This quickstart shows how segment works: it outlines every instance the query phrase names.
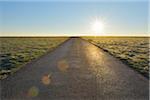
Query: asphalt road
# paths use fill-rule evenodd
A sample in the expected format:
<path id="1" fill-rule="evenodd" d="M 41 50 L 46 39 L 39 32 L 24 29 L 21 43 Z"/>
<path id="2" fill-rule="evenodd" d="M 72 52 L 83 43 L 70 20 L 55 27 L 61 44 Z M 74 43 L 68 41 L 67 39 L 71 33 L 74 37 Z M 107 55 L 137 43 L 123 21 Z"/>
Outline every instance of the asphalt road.
<path id="1" fill-rule="evenodd" d="M 21 70 L 9 77 L 1 81 L 1 100 L 148 100 L 149 94 L 149 80 L 144 77 L 133 70 L 118 60 L 102 50 L 90 43 L 86 41 L 79 38 L 72 38 L 65 42 L 52 52 L 24 66 Z"/>

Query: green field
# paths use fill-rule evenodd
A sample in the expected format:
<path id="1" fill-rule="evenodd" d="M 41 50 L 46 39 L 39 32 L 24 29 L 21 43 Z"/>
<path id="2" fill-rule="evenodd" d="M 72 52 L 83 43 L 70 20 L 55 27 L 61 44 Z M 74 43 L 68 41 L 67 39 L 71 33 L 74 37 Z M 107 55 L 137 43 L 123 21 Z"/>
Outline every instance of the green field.
<path id="1" fill-rule="evenodd" d="M 99 47 L 103 49 L 103 50 L 108 52 L 112 55 L 118 58 L 123 62 L 132 68 L 133 68 L 142 74 L 147 77 L 149 76 L 149 45 L 149 38 L 143 37 L 85 37 L 85 39 L 86 39 Z"/>
<path id="2" fill-rule="evenodd" d="M 36 58 L 37 58 L 45 53 L 49 51 L 49 52 L 59 45 L 61 43 L 68 39 L 69 38 L 63 37 L 59 37 L 55 38 L 50 37 L 36 38 L 24 38 L 20 37 L 22 38 L 0 38 L 0 51 L 1 49 L 0 56 L 0 79 L 2 79 L 22 68 L 23 65 Z M 139 38 L 135 37 L 84 37 L 84 39 L 85 39 L 101 48 L 109 53 L 114 56 L 118 58 L 123 62 L 132 68 L 133 68 L 145 76 L 148 77 L 149 73 L 149 38 L 143 37 Z"/>
<path id="3" fill-rule="evenodd" d="M 55 37 L 43 38 L 45 37 L 37 38 L 29 38 L 25 37 L 17 38 L 2 38 L 1 36 L 0 41 L 0 74 L 0 79 L 6 78 L 9 75 L 15 72 L 20 69 L 23 65 L 32 60 L 42 55 L 47 52 L 51 51 L 52 50 L 61 43 L 68 39 L 69 38 L 63 37 Z"/>

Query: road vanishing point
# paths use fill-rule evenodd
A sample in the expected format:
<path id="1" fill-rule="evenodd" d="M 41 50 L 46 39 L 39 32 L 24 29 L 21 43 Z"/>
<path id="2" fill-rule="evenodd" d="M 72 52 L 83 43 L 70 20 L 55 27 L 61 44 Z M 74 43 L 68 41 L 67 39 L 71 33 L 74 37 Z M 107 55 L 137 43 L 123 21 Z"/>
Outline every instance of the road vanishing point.
<path id="1" fill-rule="evenodd" d="M 14 74 L 5 79 L 1 81 L 1 100 L 149 100 L 149 80 L 130 68 L 114 57 L 110 55 L 106 52 L 85 40 L 80 38 L 71 38 L 66 41 L 59 46 L 54 50 L 35 60 L 34 60 L 27 64 L 20 70 Z"/>

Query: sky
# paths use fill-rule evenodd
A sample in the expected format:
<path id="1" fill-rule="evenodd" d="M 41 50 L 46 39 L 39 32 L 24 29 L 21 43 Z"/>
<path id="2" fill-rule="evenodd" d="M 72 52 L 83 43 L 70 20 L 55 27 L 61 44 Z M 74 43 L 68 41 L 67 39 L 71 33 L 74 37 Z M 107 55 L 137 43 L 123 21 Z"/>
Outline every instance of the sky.
<path id="1" fill-rule="evenodd" d="M 125 36 L 130 35 L 135 35 L 135 36 L 139 35 L 143 36 L 144 35 L 148 35 L 148 22 L 149 24 L 148 15 L 148 1 L 122 1 L 124 2 L 118 1 L 106 1 L 108 2 L 100 1 L 83 1 L 85 2 L 80 1 L 76 2 L 72 1 L 73 2 L 57 0 L 57 2 L 53 1 L 21 1 L 23 0 L 17 1 L 11 1 L 6 0 L 8 1 L 0 1 L 0 36 L 38 36 L 67 35 L 71 36 L 74 35 L 76 36 L 81 35 L 118 35 L 116 36 L 123 35 Z M 102 29 L 104 30 L 99 33 L 95 34 L 91 28 L 92 27 L 92 23 L 94 23 L 95 19 L 98 19 L 101 23 L 102 21 L 104 28 Z"/>

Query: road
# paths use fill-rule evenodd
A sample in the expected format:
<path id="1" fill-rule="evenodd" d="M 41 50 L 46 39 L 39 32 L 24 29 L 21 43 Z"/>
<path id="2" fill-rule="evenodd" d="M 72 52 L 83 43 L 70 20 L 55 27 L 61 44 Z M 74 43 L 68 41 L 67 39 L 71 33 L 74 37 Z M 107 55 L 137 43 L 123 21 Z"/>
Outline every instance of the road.
<path id="1" fill-rule="evenodd" d="M 53 51 L 38 59 L 31 62 L 23 67 L 20 71 L 1 81 L 1 100 L 148 100 L 149 94 L 149 80 L 144 77 L 125 65 L 117 59 L 90 43 L 80 38 L 72 38 L 67 41 L 58 47 Z"/>

